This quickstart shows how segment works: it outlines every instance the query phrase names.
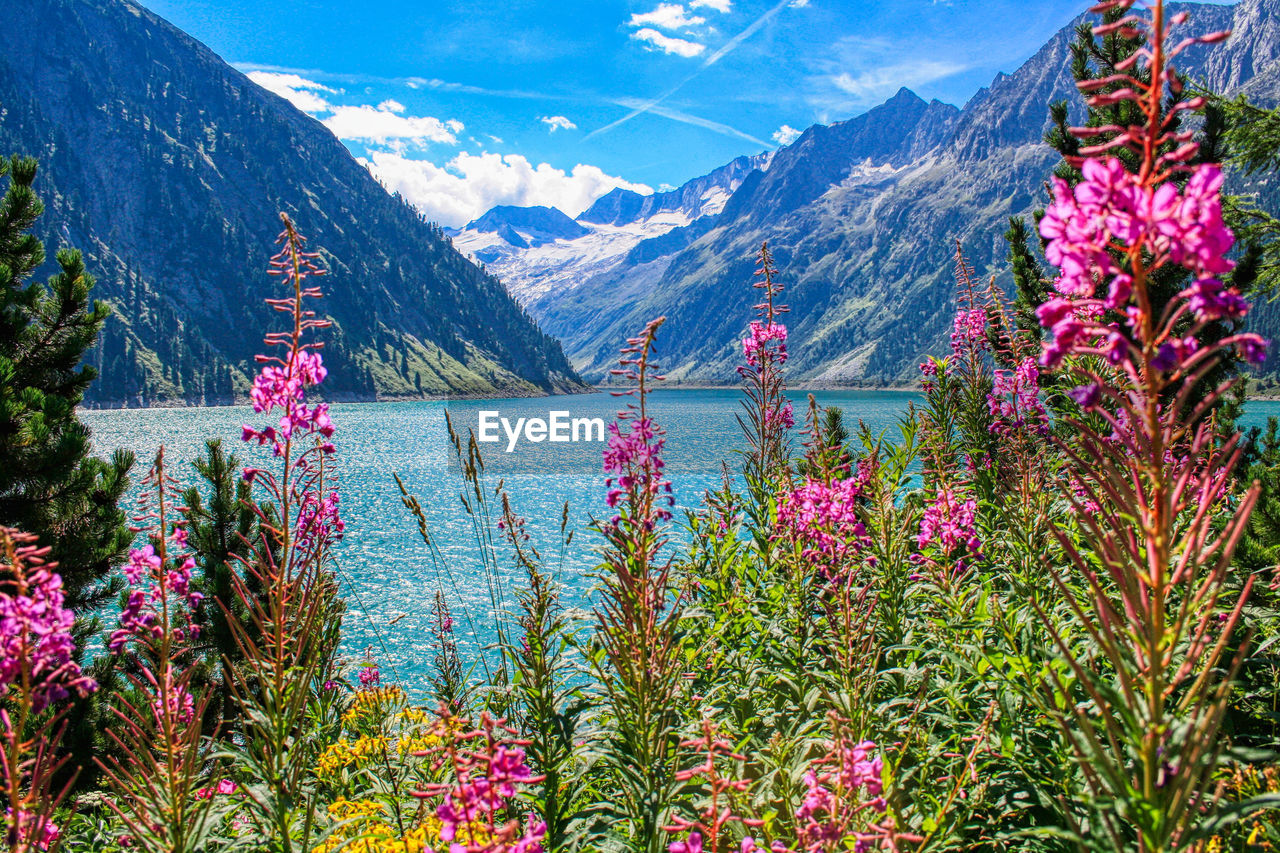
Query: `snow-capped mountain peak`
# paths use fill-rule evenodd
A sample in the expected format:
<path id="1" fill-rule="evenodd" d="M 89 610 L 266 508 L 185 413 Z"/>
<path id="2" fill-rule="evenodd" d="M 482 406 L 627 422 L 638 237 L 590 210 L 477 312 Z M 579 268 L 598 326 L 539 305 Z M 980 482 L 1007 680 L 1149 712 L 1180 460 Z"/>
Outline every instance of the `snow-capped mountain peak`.
<path id="1" fill-rule="evenodd" d="M 753 171 L 768 169 L 773 151 L 752 157 L 741 157 L 676 189 L 645 196 L 619 187 L 604 195 L 574 221 L 556 208 L 498 206 L 454 233 L 454 247 L 483 263 L 504 281 L 512 295 L 527 305 L 547 294 L 616 266 L 644 241 L 659 238 L 700 221 L 708 221 L 719 214 L 732 194 Z"/>

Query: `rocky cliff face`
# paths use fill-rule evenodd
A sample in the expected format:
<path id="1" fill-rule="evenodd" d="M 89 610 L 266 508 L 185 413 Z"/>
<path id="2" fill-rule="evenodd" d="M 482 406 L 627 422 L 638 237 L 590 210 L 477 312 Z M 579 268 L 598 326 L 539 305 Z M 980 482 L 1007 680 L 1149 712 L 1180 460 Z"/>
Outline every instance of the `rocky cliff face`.
<path id="1" fill-rule="evenodd" d="M 951 256 L 959 239 L 981 275 L 1005 276 L 1003 235 L 1010 216 L 1028 214 L 1045 202 L 1044 183 L 1059 157 L 1041 141 L 1049 125 L 1048 104 L 1065 98 L 1082 110 L 1070 73 L 1070 44 L 1081 20 L 1070 23 L 1014 74 L 1000 75 L 961 109 L 924 101 L 905 90 L 866 115 L 837 125 L 811 127 L 793 144 L 777 152 L 767 170 L 747 176 L 717 216 L 636 247 L 612 265 L 530 295 L 524 283 L 504 270 L 503 277 L 551 333 L 560 336 L 574 361 L 589 377 L 602 377 L 612 361 L 615 343 L 658 314 L 665 314 L 663 362 L 674 379 L 733 382 L 740 355 L 738 340 L 752 315 L 754 254 L 767 239 L 788 288 L 791 374 L 798 379 L 836 383 L 886 383 L 911 378 L 923 354 L 943 350 L 953 311 Z M 1237 6 L 1187 5 L 1195 31 L 1235 30 L 1228 46 L 1190 51 L 1181 66 L 1219 92 L 1245 91 L 1263 102 L 1280 95 L 1280 0 L 1244 0 Z"/>
<path id="2" fill-rule="evenodd" d="M 681 215 L 690 222 L 719 213 L 728 197 L 752 171 L 766 169 L 771 158 L 769 154 L 752 157 L 740 157 L 704 176 L 695 179 L 674 190 L 644 196 L 629 190 L 617 188 L 602 197 L 578 217 L 579 222 L 620 227 L 645 221 L 664 213 Z"/>
<path id="3" fill-rule="evenodd" d="M 264 272 L 279 226 L 276 211 L 288 211 L 331 269 L 322 309 L 336 324 L 327 334 L 328 393 L 346 399 L 464 393 L 533 393 L 581 386 L 557 342 L 541 332 L 498 282 L 468 262 L 439 230 L 382 189 L 324 126 L 256 85 L 182 32 L 128 0 L 8 0 L 0 41 L 0 153 L 20 152 L 41 158 L 37 188 L 48 206 L 40 227 L 51 251 L 63 245 L 83 249 L 98 281 L 97 295 L 116 309 L 95 357 L 103 373 L 91 392 L 98 404 L 135 405 L 169 401 L 224 402 L 243 396 L 263 334 L 277 321 L 261 302 L 278 287 Z"/>
<path id="4" fill-rule="evenodd" d="M 768 168 L 772 154 L 740 158 L 674 190 L 644 195 L 618 187 L 600 198 L 574 221 L 558 210 L 544 207 L 497 207 L 453 234 L 459 248 L 504 280 L 513 294 L 531 309 L 542 300 L 556 300 L 562 292 L 622 264 L 642 263 L 642 258 L 663 256 L 685 247 L 706 230 L 736 190 L 755 173 Z"/>

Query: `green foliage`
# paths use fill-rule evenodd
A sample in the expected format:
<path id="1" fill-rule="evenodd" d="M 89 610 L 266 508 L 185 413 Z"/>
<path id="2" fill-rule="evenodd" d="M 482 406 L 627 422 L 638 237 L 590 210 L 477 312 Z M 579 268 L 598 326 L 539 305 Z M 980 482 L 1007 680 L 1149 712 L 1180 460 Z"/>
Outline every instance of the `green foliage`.
<path id="1" fill-rule="evenodd" d="M 1226 205 L 1227 221 L 1246 248 L 1241 264 L 1252 268 L 1255 278 L 1253 293 L 1272 300 L 1280 293 L 1280 221 L 1275 218 L 1278 173 L 1280 169 L 1280 109 L 1266 109 L 1250 103 L 1243 95 L 1233 100 L 1215 98 L 1213 102 L 1226 127 L 1224 152 L 1227 160 L 1243 177 L 1246 189 L 1243 194 L 1229 198 Z"/>
<path id="2" fill-rule="evenodd" d="M 249 595 L 261 600 L 263 592 L 256 573 L 242 571 L 247 564 L 262 567 L 255 547 L 273 541 L 263 524 L 274 518 L 271 505 L 259 506 L 254 502 L 250 483 L 244 480 L 236 455 L 225 453 L 220 439 L 206 441 L 206 454 L 193 463 L 202 484 L 185 489 L 183 514 L 189 541 L 197 562 L 193 581 L 207 602 L 194 615 L 201 632 L 196 650 L 204 660 L 197 678 L 208 688 L 210 700 L 206 718 L 210 730 L 235 723 L 236 708 L 228 686 L 229 670 L 243 661 L 244 655 L 236 636 L 253 636 L 252 618 L 235 592 L 239 582 Z"/>
<path id="3" fill-rule="evenodd" d="M 1116 27 L 1097 37 L 1093 20 L 1080 23 L 1071 47 L 1071 73 L 1076 83 L 1109 80 L 1106 84 L 1090 87 L 1090 95 L 1106 95 L 1149 82 L 1150 75 L 1142 61 L 1131 67 L 1127 63 L 1146 45 L 1143 34 Z M 1044 140 L 1064 158 L 1053 173 L 1073 187 L 1083 178 L 1079 163 L 1084 142 L 1072 130 L 1076 128 L 1127 128 L 1145 124 L 1137 103 L 1122 99 L 1100 106 L 1087 106 L 1085 116 L 1074 115 L 1069 102 L 1061 101 L 1050 105 L 1051 126 Z M 1007 236 L 1010 264 L 1017 288 L 1015 309 L 1018 327 L 1029 337 L 1039 338 L 1039 325 L 1034 319 L 1034 310 L 1053 293 L 1048 262 L 1042 263 L 1029 251 L 1026 221 L 1014 218 Z M 1185 128 L 1193 129 L 1198 151 L 1186 166 L 1221 162 L 1227 125 L 1222 109 L 1212 101 L 1202 108 L 1199 127 L 1189 126 L 1184 112 L 1168 114 L 1167 132 L 1174 134 Z M 1157 271 L 1149 285 L 1154 312 L 1158 315 L 1173 298 L 1191 283 L 1190 272 L 1177 265 L 1166 265 Z M 1225 283 L 1246 294 L 1253 290 L 1258 267 L 1246 259 L 1227 277 Z M 1227 360 L 1202 380 L 1206 393 L 1239 370 L 1235 360 Z M 1132 173 L 1139 170 L 1140 155 L 1123 145 L 1108 151 L 1108 156 L 1119 158 Z M 1208 342 L 1219 340 L 1232 333 L 1231 323 L 1220 322 L 1201 336 Z M 1101 14 L 1102 25 L 1116 24 L 1129 12 L 1123 7 L 1114 7 Z M 1088 145 L 1102 145 L 1119 135 L 1116 129 L 1089 138 Z M 1186 182 L 1187 171 L 1175 171 L 1168 180 L 1180 185 Z M 1177 144 L 1169 140 L 1159 153 L 1171 153 Z M 1190 85 L 1184 77 L 1178 76 L 1179 92 Z M 1170 106 L 1180 98 L 1170 92 L 1168 99 Z M 1041 209 L 1034 217 L 1037 225 L 1043 213 Z"/>
<path id="4" fill-rule="evenodd" d="M 127 487 L 133 455 L 120 451 L 107 461 L 91 456 L 89 429 L 76 418 L 76 408 L 97 373 L 82 362 L 110 312 L 104 304 L 89 301 L 93 283 L 78 252 L 64 248 L 55 255 L 59 271 L 44 284 L 31 278 L 45 260 L 44 246 L 30 231 L 44 209 L 33 188 L 37 169 L 34 159 L 18 157 L 0 161 L 0 178 L 10 178 L 0 205 L 0 523 L 37 535 L 49 548 L 63 578 L 68 607 L 85 613 L 111 599 L 119 588 L 108 580 L 112 567 L 118 564 L 132 538 L 119 505 Z"/>

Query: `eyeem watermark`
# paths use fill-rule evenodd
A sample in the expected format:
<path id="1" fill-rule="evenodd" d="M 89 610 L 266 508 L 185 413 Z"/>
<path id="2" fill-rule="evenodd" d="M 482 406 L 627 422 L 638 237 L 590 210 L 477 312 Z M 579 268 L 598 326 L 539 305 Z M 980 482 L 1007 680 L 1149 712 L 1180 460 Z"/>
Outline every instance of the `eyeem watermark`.
<path id="1" fill-rule="evenodd" d="M 477 438 L 481 443 L 498 443 L 506 439 L 506 452 L 511 453 L 522 438 L 531 443 L 549 442 L 554 443 L 604 442 L 606 438 L 606 424 L 603 418 L 574 418 L 569 411 L 550 411 L 547 418 L 518 418 L 514 424 L 497 411 L 480 411 Z"/>

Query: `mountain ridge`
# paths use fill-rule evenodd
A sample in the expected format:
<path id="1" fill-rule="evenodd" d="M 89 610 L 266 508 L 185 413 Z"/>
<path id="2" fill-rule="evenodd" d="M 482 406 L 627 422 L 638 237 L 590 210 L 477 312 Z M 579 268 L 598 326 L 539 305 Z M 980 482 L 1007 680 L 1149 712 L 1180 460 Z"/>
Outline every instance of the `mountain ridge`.
<path id="1" fill-rule="evenodd" d="M 691 382 L 734 382 L 740 355 L 739 339 L 750 317 L 755 254 L 762 242 L 769 241 L 793 310 L 788 317 L 791 375 L 799 382 L 884 385 L 913 380 L 921 357 L 944 349 L 954 307 L 950 269 L 955 240 L 959 239 L 980 274 L 1006 282 L 1004 233 L 1010 215 L 1027 215 L 1044 202 L 1045 181 L 1060 157 L 1043 142 L 1052 100 L 1068 99 L 1076 116 L 1084 110 L 1070 73 L 1070 44 L 1083 15 L 1066 25 L 1011 74 L 1000 73 L 961 108 L 923 100 L 906 88 L 864 115 L 831 125 L 814 125 L 774 154 L 768 169 L 746 177 L 716 217 L 664 233 L 667 246 L 634 255 L 561 287 L 528 291 L 501 266 L 493 267 L 549 332 L 560 336 L 576 366 L 589 378 L 604 379 L 613 357 L 613 343 L 660 314 L 668 316 L 662 335 L 668 377 Z M 1276 28 L 1278 0 L 1245 0 L 1237 6 L 1174 4 L 1191 12 L 1194 33 L 1236 27 L 1237 35 L 1224 47 L 1192 49 L 1180 59 L 1186 70 L 1227 94 L 1244 89 L 1263 99 L 1280 93 Z"/>
<path id="2" fill-rule="evenodd" d="M 544 208 L 513 208 L 500 205 L 452 234 L 458 248 L 506 279 L 511 293 L 531 307 L 540 297 L 553 296 L 561 287 L 628 259 L 636 259 L 655 252 L 662 254 L 687 245 L 714 218 L 744 181 L 768 166 L 773 154 L 740 157 L 706 175 L 692 179 L 676 189 L 644 195 L 619 187 L 603 195 L 571 222 L 584 233 L 573 236 L 566 223 Z M 547 217 L 559 224 L 559 234 L 549 232 Z"/>
<path id="3" fill-rule="evenodd" d="M 36 189 L 47 205 L 38 232 L 52 248 L 81 248 L 98 283 L 95 295 L 115 308 L 91 360 L 101 373 L 88 398 L 91 404 L 225 403 L 244 399 L 263 335 L 276 320 L 261 301 L 273 293 L 265 268 L 278 230 L 277 210 L 288 211 L 331 269 L 321 310 L 335 322 L 325 337 L 331 399 L 415 398 L 454 395 L 536 394 L 583 388 L 556 341 L 543 333 L 497 282 L 464 259 L 440 230 L 382 188 L 322 124 L 246 78 L 188 35 L 128 0 L 16 0 L 11 24 L 0 32 L 0 150 L 31 154 L 42 161 Z"/>

